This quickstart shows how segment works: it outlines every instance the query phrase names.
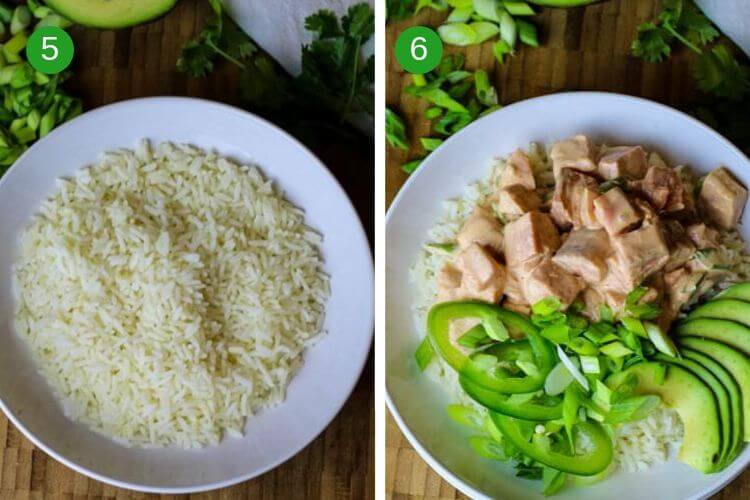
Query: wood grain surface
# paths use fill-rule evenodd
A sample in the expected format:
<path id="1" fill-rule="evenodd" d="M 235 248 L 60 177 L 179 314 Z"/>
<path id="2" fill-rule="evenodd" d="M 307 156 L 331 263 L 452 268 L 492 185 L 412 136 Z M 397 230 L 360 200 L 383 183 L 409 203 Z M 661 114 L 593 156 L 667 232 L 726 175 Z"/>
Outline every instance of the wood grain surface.
<path id="1" fill-rule="evenodd" d="M 0 499 L 72 499 L 81 500 L 106 498 L 129 499 L 154 498 L 235 499 L 253 498 L 308 499 L 372 499 L 374 495 L 374 430 L 373 363 L 371 358 L 350 399 L 328 429 L 298 455 L 273 471 L 238 486 L 203 494 L 177 497 L 141 494 L 109 486 L 76 473 L 36 449 L 4 416 L 0 417 Z M 66 84 L 66 89 L 84 99 L 85 109 L 135 97 L 166 95 L 191 96 L 236 103 L 237 74 L 227 67 L 204 79 L 191 79 L 177 72 L 175 66 L 180 47 L 200 30 L 209 13 L 206 0 L 181 0 L 176 8 L 165 17 L 149 24 L 118 31 L 99 31 L 77 28 L 72 31 L 76 49 L 73 79 Z M 314 152 L 326 163 L 342 184 L 355 204 L 368 232 L 372 235 L 374 170 L 373 147 L 369 140 L 342 143 L 333 139 L 313 145 Z"/>
<path id="2" fill-rule="evenodd" d="M 648 64 L 631 56 L 629 50 L 636 28 L 641 23 L 654 18 L 659 9 L 659 0 L 610 0 L 599 4 L 577 9 L 545 9 L 533 19 L 539 27 L 541 47 L 535 49 L 524 47 L 502 67 L 496 64 L 489 43 L 464 49 L 448 47 L 446 52 L 462 51 L 466 56 L 467 69 L 486 69 L 497 87 L 501 103 L 506 104 L 540 95 L 569 90 L 597 90 L 617 92 L 649 98 L 679 108 L 687 107 L 698 98 L 690 68 L 691 54 L 681 51 L 667 62 L 660 64 Z M 415 97 L 402 94 L 401 89 L 412 82 L 396 62 L 392 48 L 399 33 L 407 27 L 415 24 L 438 26 L 445 15 L 425 9 L 416 17 L 403 21 L 389 24 L 387 28 L 386 81 L 386 103 L 406 120 L 413 147 L 409 152 L 388 148 L 386 156 L 386 203 L 390 204 L 407 177 L 399 168 L 401 164 L 425 154 L 419 145 L 418 138 L 430 135 L 430 124 L 421 115 L 428 105 Z M 433 498 L 448 499 L 465 497 L 436 474 L 419 456 L 402 435 L 392 417 L 388 414 L 386 430 L 386 490 L 388 498 Z M 750 499 L 750 469 L 746 471 L 714 498 L 725 499 Z"/>

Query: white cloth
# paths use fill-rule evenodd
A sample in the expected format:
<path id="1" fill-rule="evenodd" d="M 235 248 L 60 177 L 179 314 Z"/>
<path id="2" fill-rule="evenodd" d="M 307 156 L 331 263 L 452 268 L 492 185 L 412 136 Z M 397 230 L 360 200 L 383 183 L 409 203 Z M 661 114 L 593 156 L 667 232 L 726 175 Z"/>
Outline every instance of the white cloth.
<path id="1" fill-rule="evenodd" d="M 706 15 L 718 26 L 720 30 L 736 43 L 749 57 L 750 55 L 750 0 L 696 0 L 696 2 Z"/>

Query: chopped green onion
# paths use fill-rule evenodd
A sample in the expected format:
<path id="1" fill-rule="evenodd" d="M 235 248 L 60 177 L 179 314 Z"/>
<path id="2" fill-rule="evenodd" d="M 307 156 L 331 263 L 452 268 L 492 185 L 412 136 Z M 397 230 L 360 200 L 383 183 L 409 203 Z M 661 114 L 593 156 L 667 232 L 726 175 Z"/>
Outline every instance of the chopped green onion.
<path id="1" fill-rule="evenodd" d="M 624 317 L 620 320 L 627 330 L 628 330 L 643 338 L 648 338 L 648 334 L 642 322 L 635 318 L 628 317 Z"/>
<path id="2" fill-rule="evenodd" d="M 567 346 L 576 353 L 580 355 L 587 356 L 595 356 L 600 352 L 596 345 L 590 341 L 582 337 L 577 337 L 568 342 Z"/>
<path id="3" fill-rule="evenodd" d="M 579 356 L 581 366 L 581 370 L 586 374 L 599 374 L 601 370 L 600 369 L 599 361 L 598 357 L 594 356 L 585 356 Z"/>
<path id="4" fill-rule="evenodd" d="M 31 12 L 26 5 L 19 5 L 13 12 L 10 25 L 10 30 L 13 35 L 19 33 L 27 28 L 31 24 L 32 16 Z"/>
<path id="5" fill-rule="evenodd" d="M 446 406 L 446 411 L 449 417 L 458 424 L 480 431 L 484 431 L 484 418 L 479 412 L 472 408 L 461 405 L 454 404 Z"/>
<path id="6" fill-rule="evenodd" d="M 466 348 L 474 349 L 491 342 L 492 340 L 487 334 L 483 326 L 479 324 L 470 329 L 458 338 L 458 344 Z"/>
<path id="7" fill-rule="evenodd" d="M 423 158 L 419 158 L 421 159 L 414 160 L 405 164 L 402 165 L 401 168 L 405 173 L 410 174 L 414 172 L 419 166 L 423 160 Z"/>
<path id="8" fill-rule="evenodd" d="M 424 113 L 425 118 L 429 120 L 431 120 L 437 118 L 442 115 L 443 111 L 441 108 L 437 107 L 429 107 Z"/>
<path id="9" fill-rule="evenodd" d="M 484 458 L 501 461 L 507 461 L 503 446 L 498 443 L 494 440 L 483 436 L 473 436 L 469 438 L 469 444 L 474 451 L 479 455 Z"/>
<path id="10" fill-rule="evenodd" d="M 521 42 L 528 46 L 534 47 L 538 47 L 539 44 L 536 26 L 532 23 L 528 21 L 521 19 L 516 19 L 516 23 L 518 28 L 518 36 Z"/>
<path id="11" fill-rule="evenodd" d="M 615 334 L 616 330 L 612 324 L 605 322 L 599 322 L 590 325 L 583 335 L 596 344 L 603 344 L 614 340 L 618 340 L 618 338 Z"/>
<path id="12" fill-rule="evenodd" d="M 485 19 L 497 22 L 500 20 L 498 16 L 498 5 L 497 0 L 474 0 L 473 3 L 474 9 L 478 15 Z"/>
<path id="13" fill-rule="evenodd" d="M 426 86 L 427 84 L 425 77 L 421 74 L 412 74 L 412 80 L 414 85 L 418 87 Z"/>
<path id="14" fill-rule="evenodd" d="M 594 389 L 592 399 L 592 401 L 600 407 L 605 411 L 608 411 L 611 406 L 612 402 L 612 391 L 604 383 L 597 379 L 594 384 Z"/>
<path id="15" fill-rule="evenodd" d="M 561 361 L 573 377 L 587 392 L 590 388 L 587 380 L 575 365 L 571 359 L 563 350 L 558 344 L 557 347 L 557 353 Z"/>
<path id="16" fill-rule="evenodd" d="M 452 23 L 439 26 L 437 30 L 441 38 L 446 44 L 460 46 L 467 46 L 477 43 L 478 39 L 478 34 L 473 27 L 465 23 Z"/>
<path id="17" fill-rule="evenodd" d="M 649 339 L 657 350 L 669 356 L 675 357 L 679 357 L 679 352 L 671 339 L 667 334 L 663 332 L 659 326 L 651 322 L 645 322 L 643 323 Z"/>
<path id="18" fill-rule="evenodd" d="M 570 339 L 570 329 L 567 325 L 561 324 L 552 325 L 545 328 L 540 331 L 540 335 L 546 338 L 552 342 L 556 344 L 567 343 Z"/>
<path id="19" fill-rule="evenodd" d="M 479 44 L 493 37 L 499 33 L 499 27 L 495 24 L 490 22 L 482 21 L 474 22 L 468 25 L 474 30 L 475 36 L 475 43 Z"/>
<path id="20" fill-rule="evenodd" d="M 429 87 L 407 87 L 406 92 L 427 100 L 438 106 L 454 112 L 463 113 L 468 113 L 468 110 L 460 103 L 454 99 L 446 92 L 439 88 Z"/>
<path id="21" fill-rule="evenodd" d="M 615 358 L 623 357 L 629 355 L 633 353 L 633 351 L 627 347 L 620 341 L 616 341 L 600 346 L 599 350 L 608 357 Z"/>
<path id="22" fill-rule="evenodd" d="M 542 492 L 545 496 L 549 496 L 555 494 L 563 488 L 567 479 L 567 474 L 559 470 L 544 466 L 542 474 Z"/>
<path id="23" fill-rule="evenodd" d="M 512 47 L 504 40 L 500 39 L 494 43 L 492 47 L 493 54 L 500 65 L 504 64 L 504 57 L 507 55 L 512 53 Z"/>
<path id="24" fill-rule="evenodd" d="M 469 7 L 461 8 L 455 8 L 451 13 L 446 20 L 447 23 L 464 23 L 470 20 L 472 13 L 474 12 L 473 7 Z"/>
<path id="25" fill-rule="evenodd" d="M 638 420 L 642 419 L 661 404 L 661 400 L 658 396 L 652 395 L 638 396 L 632 397 L 613 403 L 605 418 L 606 423 L 616 424 Z"/>
<path id="26" fill-rule="evenodd" d="M 517 31 L 516 22 L 512 16 L 507 11 L 503 11 L 500 15 L 500 38 L 505 41 L 511 49 L 515 47 L 517 36 Z"/>
<path id="27" fill-rule="evenodd" d="M 612 323 L 614 320 L 614 314 L 611 308 L 605 304 L 601 304 L 599 310 L 600 308 L 600 316 L 601 320 L 607 322 Z"/>
<path id="28" fill-rule="evenodd" d="M 426 151 L 433 151 L 443 144 L 443 140 L 438 138 L 432 138 L 426 137 L 424 138 L 420 138 L 420 141 L 423 147 Z"/>
<path id="29" fill-rule="evenodd" d="M 420 371 L 424 371 L 434 357 L 435 353 L 434 349 L 427 335 L 421 342 L 415 352 L 415 359 Z"/>
<path id="30" fill-rule="evenodd" d="M 477 70 L 474 75 L 476 92 L 477 97 L 481 103 L 487 106 L 492 106 L 497 104 L 498 100 L 497 94 L 495 88 L 490 84 L 489 77 L 486 71 L 482 70 Z"/>
<path id="31" fill-rule="evenodd" d="M 449 255 L 456 251 L 457 245 L 454 243 L 426 243 L 425 248 L 429 251 L 436 250 L 441 253 Z"/>
<path id="32" fill-rule="evenodd" d="M 569 371 L 561 361 L 550 371 L 545 380 L 544 390 L 546 394 L 553 396 L 563 393 L 573 380 L 573 377 Z"/>
<path id="33" fill-rule="evenodd" d="M 537 315 L 542 316 L 548 316 L 559 310 L 561 306 L 561 302 L 558 298 L 554 296 L 550 296 L 539 301 L 532 305 L 532 312 Z"/>
<path id="34" fill-rule="evenodd" d="M 409 150 L 409 145 L 406 136 L 406 126 L 402 118 L 388 107 L 386 107 L 386 139 L 389 145 L 393 147 L 405 150 Z"/>

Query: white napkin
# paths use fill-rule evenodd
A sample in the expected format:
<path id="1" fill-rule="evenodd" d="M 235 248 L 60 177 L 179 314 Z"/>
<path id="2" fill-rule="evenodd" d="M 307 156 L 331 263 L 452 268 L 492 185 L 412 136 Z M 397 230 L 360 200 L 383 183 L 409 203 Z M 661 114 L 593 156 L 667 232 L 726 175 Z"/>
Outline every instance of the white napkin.
<path id="1" fill-rule="evenodd" d="M 750 55 L 750 0 L 696 0 L 697 4 L 710 19 L 718 26 L 720 30 L 736 43 L 749 57 Z"/>
<path id="2" fill-rule="evenodd" d="M 291 75 L 298 75 L 301 71 L 301 46 L 312 41 L 312 35 L 304 28 L 304 20 L 311 14 L 321 9 L 333 10 L 340 18 L 350 6 L 363 0 L 223 0 L 228 13 L 253 39 L 261 47 L 285 68 Z M 374 132 L 374 119 L 364 113 L 351 118 L 352 124 L 363 132 L 372 136 Z M 368 57 L 374 53 L 374 36 L 363 47 L 363 56 Z M 374 0 L 365 0 L 369 5 L 374 6 Z"/>

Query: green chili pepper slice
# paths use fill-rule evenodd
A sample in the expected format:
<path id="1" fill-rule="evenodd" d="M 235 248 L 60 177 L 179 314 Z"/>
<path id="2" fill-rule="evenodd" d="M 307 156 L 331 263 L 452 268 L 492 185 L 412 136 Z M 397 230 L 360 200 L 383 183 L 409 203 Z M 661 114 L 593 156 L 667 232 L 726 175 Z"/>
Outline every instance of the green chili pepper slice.
<path id="1" fill-rule="evenodd" d="M 545 378 L 556 362 L 555 352 L 552 344 L 538 334 L 537 328 L 523 316 L 495 305 L 480 302 L 464 301 L 439 303 L 432 307 L 428 314 L 427 323 L 428 333 L 435 348 L 451 367 L 473 382 L 491 390 L 508 394 L 533 392 L 543 387 Z M 449 335 L 450 321 L 463 318 L 478 318 L 490 337 L 495 339 L 507 338 L 507 328 L 523 333 L 527 338 L 528 346 L 517 342 L 504 342 L 491 346 L 481 353 L 494 355 L 502 360 L 511 358 L 522 349 L 530 347 L 537 370 L 536 374 L 519 377 L 513 377 L 501 372 L 497 368 L 474 362 L 466 353 L 452 344 Z"/>
<path id="2" fill-rule="evenodd" d="M 553 449 L 541 439 L 536 439 L 532 436 L 531 440 L 527 439 L 521 429 L 521 421 L 495 412 L 490 412 L 491 419 L 507 440 L 524 454 L 536 461 L 560 471 L 582 476 L 592 476 L 605 470 L 613 460 L 613 451 L 612 442 L 609 436 L 601 425 L 590 422 L 578 422 L 573 427 L 573 433 L 575 438 L 581 437 L 586 443 L 586 451 L 570 455 L 562 453 Z"/>
<path id="3" fill-rule="evenodd" d="M 508 395 L 486 389 L 480 385 L 473 382 L 468 378 L 462 375 L 459 379 L 460 384 L 464 391 L 473 399 L 481 405 L 493 411 L 520 419 L 538 421 L 545 421 L 558 419 L 562 417 L 562 402 L 560 397 L 557 402 L 550 398 L 551 405 L 547 405 L 539 402 L 529 401 L 521 403 L 514 403 Z"/>

